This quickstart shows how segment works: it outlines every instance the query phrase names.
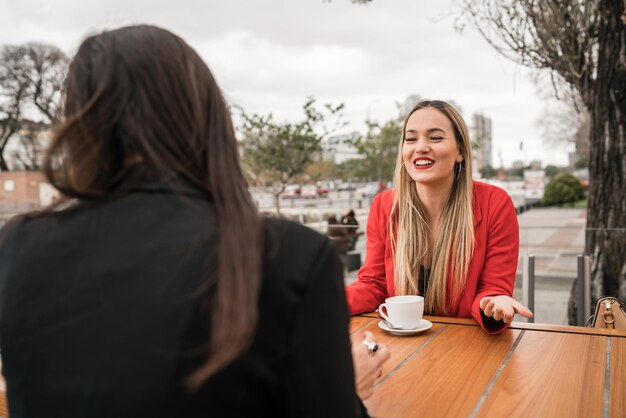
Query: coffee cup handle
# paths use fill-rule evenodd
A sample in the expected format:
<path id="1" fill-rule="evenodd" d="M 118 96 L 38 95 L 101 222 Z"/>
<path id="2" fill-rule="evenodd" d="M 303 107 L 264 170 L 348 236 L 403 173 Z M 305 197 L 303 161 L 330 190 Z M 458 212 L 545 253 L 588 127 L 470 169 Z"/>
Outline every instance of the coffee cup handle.
<path id="1" fill-rule="evenodd" d="M 391 321 L 386 312 L 386 308 L 387 308 L 385 303 L 382 303 L 379 307 L 378 309 L 379 315 L 387 321 L 387 322 L 391 323 Z"/>

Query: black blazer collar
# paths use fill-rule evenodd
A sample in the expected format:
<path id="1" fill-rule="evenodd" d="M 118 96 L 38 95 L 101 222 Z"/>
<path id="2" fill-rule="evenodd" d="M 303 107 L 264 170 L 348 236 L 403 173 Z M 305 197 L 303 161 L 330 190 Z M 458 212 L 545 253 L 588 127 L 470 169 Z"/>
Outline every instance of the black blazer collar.
<path id="1" fill-rule="evenodd" d="M 210 196 L 208 192 L 193 184 L 181 175 L 173 171 L 167 170 L 159 170 L 140 164 L 130 169 L 128 173 L 121 181 L 117 189 L 121 193 L 143 192 L 148 193 L 170 193 L 210 199 Z"/>

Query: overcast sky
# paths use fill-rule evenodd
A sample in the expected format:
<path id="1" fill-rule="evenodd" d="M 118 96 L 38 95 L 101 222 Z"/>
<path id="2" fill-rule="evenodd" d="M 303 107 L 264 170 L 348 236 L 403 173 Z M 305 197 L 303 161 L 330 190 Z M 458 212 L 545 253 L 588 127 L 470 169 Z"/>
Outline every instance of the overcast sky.
<path id="1" fill-rule="evenodd" d="M 481 112 L 492 119 L 494 140 L 493 147 L 493 164 L 499 167 L 499 151 L 506 166 L 515 160 L 540 160 L 561 165 L 568 163 L 566 151 L 552 146 L 549 153 L 536 123 L 546 106 L 530 77 L 530 71 L 501 57 L 469 26 L 461 34 L 454 30 L 453 6 L 449 0 L 376 0 L 368 6 L 354 5 L 348 0 L 334 0 L 330 3 L 319 0 L 54 0 L 0 0 L 0 44 L 39 41 L 53 43 L 72 55 L 86 34 L 131 23 L 151 23 L 167 28 L 187 40 L 205 59 L 231 103 L 237 103 L 249 112 L 273 113 L 278 120 L 296 120 L 302 117 L 301 106 L 309 95 L 321 102 L 346 103 L 347 130 L 363 131 L 366 117 L 383 122 L 397 114 L 396 104 L 411 94 L 433 99 L 455 100 L 469 124 L 473 112 Z M 524 141 L 524 150 L 520 151 L 520 141 Z"/>

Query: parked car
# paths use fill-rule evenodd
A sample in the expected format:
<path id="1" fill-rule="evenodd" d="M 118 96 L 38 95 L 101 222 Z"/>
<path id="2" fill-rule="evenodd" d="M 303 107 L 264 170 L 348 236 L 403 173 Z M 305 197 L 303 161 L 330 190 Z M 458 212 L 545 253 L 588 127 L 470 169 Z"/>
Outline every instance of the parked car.
<path id="1" fill-rule="evenodd" d="M 302 187 L 300 195 L 301 198 L 317 198 L 319 195 L 319 191 L 318 186 L 314 185 L 306 185 Z"/>
<path id="2" fill-rule="evenodd" d="M 327 197 L 330 190 L 327 188 L 323 186 L 318 186 L 318 193 L 319 197 Z"/>
<path id="3" fill-rule="evenodd" d="M 589 180 L 587 179 L 582 179 L 580 180 L 581 186 L 582 186 L 584 190 L 588 190 L 589 186 Z"/>
<path id="4" fill-rule="evenodd" d="M 290 199 L 299 198 L 301 195 L 301 189 L 299 185 L 295 184 L 291 184 L 286 186 L 284 191 L 282 192 L 280 196 L 284 199 Z"/>
<path id="5" fill-rule="evenodd" d="M 345 183 L 341 183 L 337 186 L 337 190 L 340 191 L 354 191 L 355 189 L 355 187 L 353 183 L 351 182 L 343 182 Z"/>
<path id="6" fill-rule="evenodd" d="M 361 198 L 365 198 L 372 199 L 380 190 L 380 186 L 378 182 L 372 182 L 368 183 L 364 186 L 356 190 L 357 196 L 358 194 Z"/>
<path id="7" fill-rule="evenodd" d="M 321 181 L 317 181 L 316 184 L 317 184 L 319 193 L 322 195 L 329 193 L 331 191 L 336 190 L 337 186 L 336 182 L 333 180 L 325 180 Z"/>

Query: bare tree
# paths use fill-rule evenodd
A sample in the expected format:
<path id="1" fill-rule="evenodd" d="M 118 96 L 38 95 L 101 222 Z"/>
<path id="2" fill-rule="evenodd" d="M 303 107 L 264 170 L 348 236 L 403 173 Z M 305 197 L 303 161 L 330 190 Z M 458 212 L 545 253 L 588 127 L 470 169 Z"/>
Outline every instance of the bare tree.
<path id="1" fill-rule="evenodd" d="M 19 154 L 22 159 L 32 156 L 38 158 L 41 144 L 35 144 L 39 137 L 39 133 L 56 122 L 61 87 L 66 71 L 68 60 L 67 56 L 55 46 L 41 43 L 29 43 L 21 45 L 4 45 L 0 50 L 0 171 L 9 170 L 5 154 L 7 144 L 15 136 L 20 139 L 24 152 Z M 22 165 L 34 169 L 38 168 L 38 160 L 22 161 Z"/>
<path id="2" fill-rule="evenodd" d="M 58 115 L 58 106 L 60 102 L 60 92 L 67 68 L 68 60 L 67 56 L 58 48 L 52 45 L 37 43 L 29 43 L 22 46 L 28 64 L 25 69 L 31 84 L 31 98 L 33 103 L 51 124 L 56 123 Z"/>
<path id="3" fill-rule="evenodd" d="M 0 53 L 0 171 L 8 171 L 8 166 L 4 156 L 4 151 L 10 139 L 19 129 L 23 109 L 29 97 L 29 88 L 30 84 L 29 79 L 22 70 L 23 64 L 22 54 L 14 48 L 10 47 L 4 47 Z"/>
<path id="4" fill-rule="evenodd" d="M 543 112 L 537 120 L 537 124 L 546 143 L 558 144 L 569 143 L 575 147 L 575 160 L 572 165 L 576 168 L 587 167 L 589 159 L 589 144 L 590 116 L 577 91 L 570 89 L 560 80 L 555 80 L 549 85 L 541 80 L 537 80 L 538 93 L 546 102 Z M 554 81 L 558 81 L 557 89 L 566 91 L 557 93 L 557 100 L 554 99 Z"/>
<path id="5" fill-rule="evenodd" d="M 461 0 L 464 15 L 492 46 L 503 55 L 523 65 L 540 69 L 548 69 L 555 78 L 560 77 L 579 95 L 590 116 L 589 144 L 590 148 L 589 172 L 590 182 L 585 250 L 591 257 L 591 292 L 592 300 L 603 294 L 626 298 L 626 13 L 624 0 Z M 570 298 L 569 321 L 574 324 L 576 316 L 576 284 Z"/>
<path id="6" fill-rule="evenodd" d="M 44 149 L 47 144 L 48 135 L 50 131 L 49 125 L 41 122 L 35 122 L 23 120 L 18 134 L 21 142 L 21 147 L 13 152 L 13 165 L 10 169 L 21 169 L 31 171 L 39 170 Z"/>

